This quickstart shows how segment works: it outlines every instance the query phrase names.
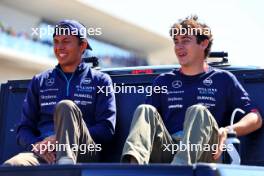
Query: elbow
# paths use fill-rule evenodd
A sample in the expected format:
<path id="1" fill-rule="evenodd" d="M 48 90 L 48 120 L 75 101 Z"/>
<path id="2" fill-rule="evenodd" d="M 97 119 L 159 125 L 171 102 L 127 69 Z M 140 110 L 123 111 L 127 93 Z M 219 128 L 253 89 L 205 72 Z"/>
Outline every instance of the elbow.
<path id="1" fill-rule="evenodd" d="M 255 113 L 257 114 L 256 128 L 256 130 L 261 128 L 262 126 L 262 120 L 263 122 L 262 117 L 259 112 Z"/>
<path id="2" fill-rule="evenodd" d="M 259 117 L 258 120 L 258 129 L 262 127 L 262 117 Z"/>

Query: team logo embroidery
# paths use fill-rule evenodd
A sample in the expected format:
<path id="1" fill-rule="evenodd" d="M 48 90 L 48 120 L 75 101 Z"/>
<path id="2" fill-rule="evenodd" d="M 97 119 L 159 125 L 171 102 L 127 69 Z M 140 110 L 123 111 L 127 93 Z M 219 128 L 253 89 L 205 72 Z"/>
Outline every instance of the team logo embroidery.
<path id="1" fill-rule="evenodd" d="M 203 84 L 207 86 L 211 86 L 213 82 L 211 78 L 208 78 L 204 80 L 203 83 Z"/>
<path id="2" fill-rule="evenodd" d="M 45 83 L 46 86 L 52 86 L 53 85 L 55 81 L 54 78 L 50 78 L 46 80 Z"/>
<path id="3" fill-rule="evenodd" d="M 85 78 L 81 81 L 81 85 L 86 85 L 90 84 L 92 80 L 89 78 Z"/>
<path id="4" fill-rule="evenodd" d="M 174 81 L 172 83 L 172 87 L 174 88 L 178 88 L 182 87 L 182 82 L 179 80 Z"/>

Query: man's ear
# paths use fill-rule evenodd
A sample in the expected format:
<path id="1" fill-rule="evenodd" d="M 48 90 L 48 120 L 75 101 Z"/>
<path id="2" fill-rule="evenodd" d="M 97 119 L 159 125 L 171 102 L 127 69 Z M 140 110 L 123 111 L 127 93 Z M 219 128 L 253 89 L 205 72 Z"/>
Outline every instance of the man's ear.
<path id="1" fill-rule="evenodd" d="M 81 48 L 82 54 L 84 52 L 87 47 L 88 44 L 87 41 L 82 41 L 80 46 Z"/>
<path id="2" fill-rule="evenodd" d="M 210 40 L 207 39 L 203 40 L 200 44 L 200 45 L 204 50 L 208 47 L 209 41 Z"/>

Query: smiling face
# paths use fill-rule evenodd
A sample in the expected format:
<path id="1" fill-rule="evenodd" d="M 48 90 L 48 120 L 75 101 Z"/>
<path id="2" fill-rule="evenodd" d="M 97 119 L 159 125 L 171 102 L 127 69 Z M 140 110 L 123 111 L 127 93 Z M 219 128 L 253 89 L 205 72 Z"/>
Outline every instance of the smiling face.
<path id="1" fill-rule="evenodd" d="M 54 43 L 54 52 L 59 64 L 63 70 L 63 71 L 68 72 L 74 72 L 76 68 L 79 64 L 81 61 L 81 57 L 87 45 L 87 43 L 86 42 L 82 42 L 80 43 L 78 38 L 76 36 L 68 35 L 58 35 L 53 37 L 55 38 L 53 39 Z"/>
<path id="2" fill-rule="evenodd" d="M 187 70 L 195 70 L 195 66 L 197 70 L 192 72 L 199 72 L 200 68 L 206 63 L 205 60 L 208 56 L 210 52 L 213 41 L 213 38 L 210 27 L 203 23 L 198 20 L 198 16 L 192 15 L 180 20 L 176 23 L 174 23 L 170 29 L 170 35 L 175 43 L 174 49 L 177 57 L 182 68 L 190 68 Z"/>
<path id="3" fill-rule="evenodd" d="M 188 67 L 195 66 L 198 64 L 203 64 L 204 62 L 205 57 L 204 55 L 204 51 L 208 45 L 208 40 L 204 40 L 199 44 L 198 45 L 196 37 L 192 35 L 178 35 L 173 38 L 174 44 L 174 50 L 177 57 L 179 61 L 179 64 L 183 67 Z"/>

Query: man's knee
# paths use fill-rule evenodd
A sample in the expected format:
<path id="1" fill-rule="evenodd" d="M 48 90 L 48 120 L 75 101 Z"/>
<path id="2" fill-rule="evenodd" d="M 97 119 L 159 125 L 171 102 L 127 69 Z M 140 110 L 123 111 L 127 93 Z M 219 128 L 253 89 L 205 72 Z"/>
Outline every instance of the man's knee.
<path id="1" fill-rule="evenodd" d="M 213 116 L 206 106 L 205 106 L 201 104 L 196 104 L 189 107 L 186 112 L 185 120 L 184 124 L 185 123 L 189 124 L 190 122 L 191 121 L 196 120 L 194 121 L 198 121 L 203 124 L 201 125 L 210 124 L 212 126 L 218 127 L 217 123 Z"/>
<path id="2" fill-rule="evenodd" d="M 155 121 L 160 121 L 161 118 L 157 110 L 154 106 L 147 104 L 143 104 L 139 105 L 135 111 L 133 118 L 133 121 L 137 121 L 139 119 L 145 119 L 143 120 L 149 122 L 154 120 Z"/>
<path id="3" fill-rule="evenodd" d="M 79 113 L 77 105 L 72 101 L 70 100 L 63 100 L 58 103 L 57 104 L 55 108 L 54 117 L 54 124 L 55 126 L 59 124 L 61 125 L 62 123 L 67 121 L 70 120 L 71 122 L 71 118 L 65 118 L 67 117 L 71 117 L 70 113 L 71 114 L 74 114 Z"/>
<path id="4" fill-rule="evenodd" d="M 189 119 L 191 116 L 191 119 L 194 118 L 196 119 L 198 116 L 200 120 L 208 117 L 209 118 L 213 117 L 207 107 L 201 104 L 197 104 L 193 105 L 187 108 L 186 112 L 185 116 L 186 115 L 185 119 L 186 117 L 190 117 L 186 119 Z"/>
<path id="5" fill-rule="evenodd" d="M 207 110 L 207 107 L 201 104 L 196 104 L 194 105 L 193 105 L 187 108 L 187 112 L 194 111 L 203 111 Z"/>
<path id="6" fill-rule="evenodd" d="M 136 111 L 140 111 L 144 110 L 156 112 L 157 111 L 155 107 L 151 105 L 147 104 L 142 104 L 138 106 L 136 110 Z"/>
<path id="7" fill-rule="evenodd" d="M 63 112 L 71 110 L 76 106 L 74 102 L 70 100 L 64 100 L 60 101 L 58 104 L 57 102 L 56 108 L 56 112 Z"/>

